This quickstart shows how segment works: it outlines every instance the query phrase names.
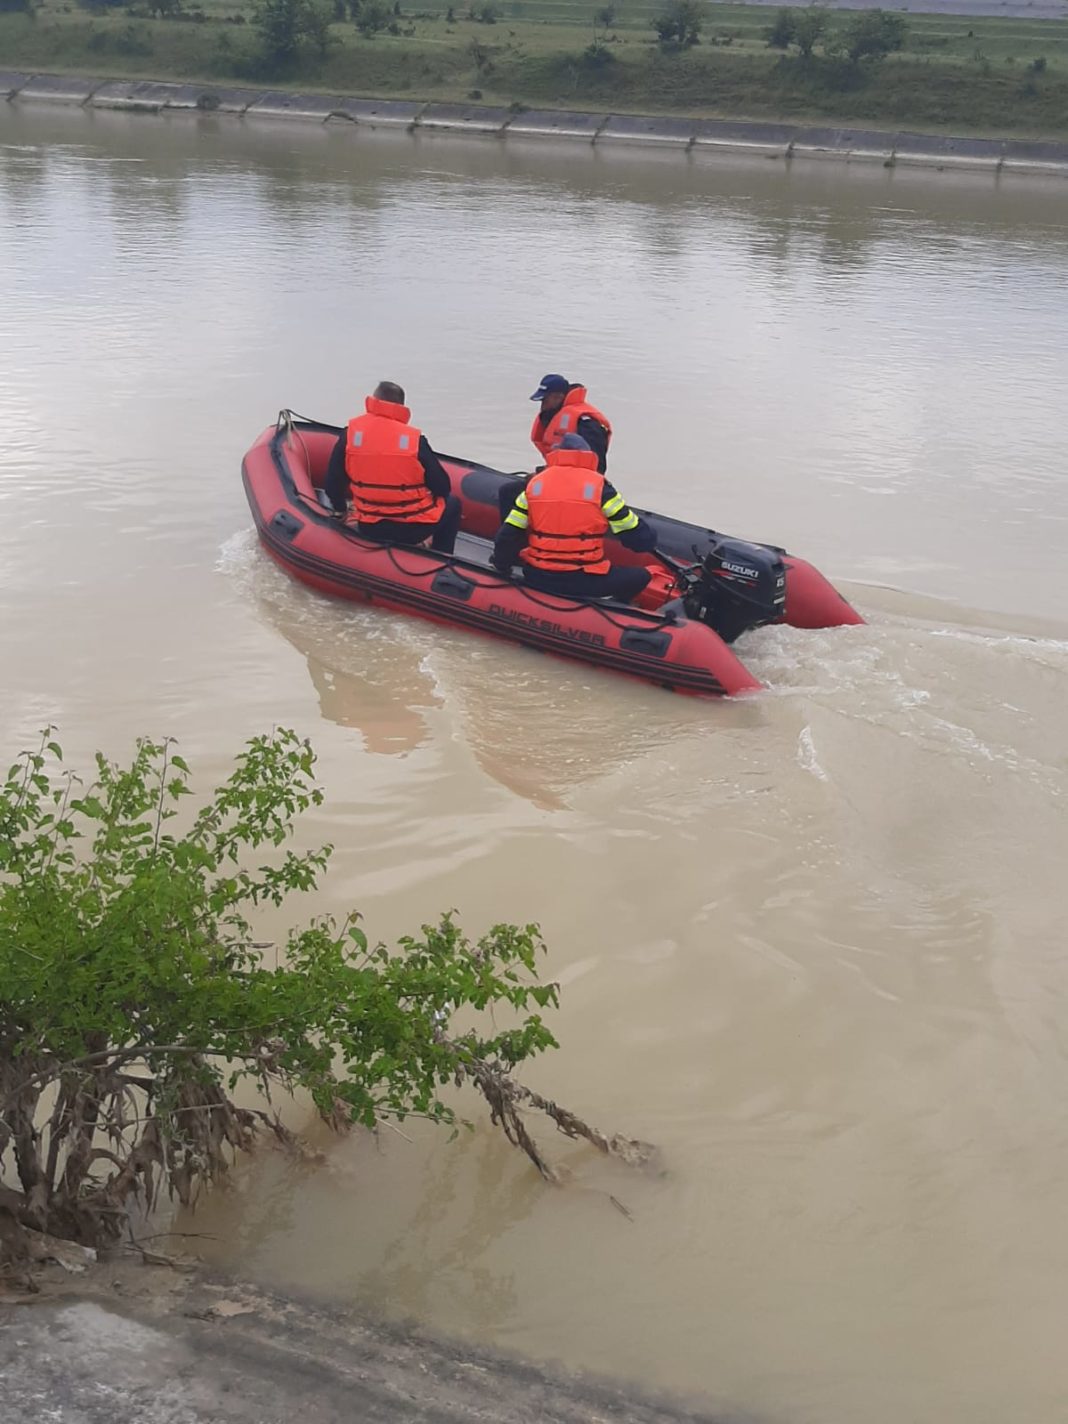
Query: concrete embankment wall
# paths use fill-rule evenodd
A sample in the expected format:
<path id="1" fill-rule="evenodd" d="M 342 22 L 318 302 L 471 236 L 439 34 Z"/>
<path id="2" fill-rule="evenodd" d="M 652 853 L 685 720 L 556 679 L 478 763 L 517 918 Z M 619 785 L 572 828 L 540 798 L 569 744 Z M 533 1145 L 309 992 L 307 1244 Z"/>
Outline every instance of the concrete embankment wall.
<path id="1" fill-rule="evenodd" d="M 502 138 L 510 135 L 564 137 L 599 146 L 630 144 L 703 154 L 740 153 L 775 159 L 821 158 L 942 169 L 1055 174 L 1068 177 L 1068 143 L 942 136 L 841 127 L 797 126 L 777 123 L 624 115 L 306 94 L 201 84 L 113 80 L 0 71 L 0 99 L 22 104 L 47 103 L 144 113 L 224 113 L 252 119 L 282 119 L 430 132 L 463 133 Z"/>

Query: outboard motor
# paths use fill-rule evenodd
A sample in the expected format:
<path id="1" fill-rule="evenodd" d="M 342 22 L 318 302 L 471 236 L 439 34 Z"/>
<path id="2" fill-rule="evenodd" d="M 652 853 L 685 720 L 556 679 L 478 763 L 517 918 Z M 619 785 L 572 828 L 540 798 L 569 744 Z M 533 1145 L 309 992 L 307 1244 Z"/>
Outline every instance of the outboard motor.
<path id="1" fill-rule="evenodd" d="M 781 551 L 732 539 L 720 539 L 695 570 L 696 576 L 685 596 L 686 616 L 705 622 L 729 645 L 749 629 L 782 620 L 785 609 L 786 580 Z"/>

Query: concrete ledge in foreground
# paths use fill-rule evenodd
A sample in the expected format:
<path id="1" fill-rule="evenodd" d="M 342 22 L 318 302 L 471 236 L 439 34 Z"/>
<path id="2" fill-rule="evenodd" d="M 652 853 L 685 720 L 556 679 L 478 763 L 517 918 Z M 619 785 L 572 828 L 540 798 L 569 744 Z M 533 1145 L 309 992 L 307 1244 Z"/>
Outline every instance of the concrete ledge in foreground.
<path id="1" fill-rule="evenodd" d="M 43 74 L 31 77 L 18 91 L 16 97 L 19 102 L 30 101 L 43 101 L 84 105 L 103 81 L 76 76 L 59 76 Z"/>
<path id="2" fill-rule="evenodd" d="M 341 99 L 332 96 L 296 94 L 285 92 L 268 92 L 251 103 L 244 112 L 247 117 L 268 117 L 310 119 L 323 122 L 338 109 Z"/>
<path id="3" fill-rule="evenodd" d="M 531 135 L 585 139 L 592 142 L 601 128 L 607 121 L 609 115 L 555 110 L 527 110 L 516 114 L 508 127 L 509 134 Z"/>
<path id="4" fill-rule="evenodd" d="M 642 143 L 648 145 L 689 147 L 694 141 L 697 121 L 690 119 L 678 119 L 640 116 L 618 116 L 612 115 L 596 135 L 596 143 L 619 142 Z"/>
<path id="5" fill-rule="evenodd" d="M 0 99 L 11 99 L 30 79 L 30 74 L 10 71 L 0 71 Z"/>
<path id="6" fill-rule="evenodd" d="M 140 1266 L 140 1278 L 126 1272 L 102 1290 L 103 1277 L 52 1297 L 47 1291 L 25 1303 L 0 1306 L 0 1367 L 4 1424 L 90 1424 L 351 1424 L 591 1424 L 728 1424 L 728 1417 L 647 1393 L 636 1386 L 551 1370 L 469 1346 L 382 1326 L 263 1293 L 251 1286 L 198 1279 L 152 1282 L 151 1272 Z"/>
<path id="7" fill-rule="evenodd" d="M 334 104 L 331 119 L 343 118 L 348 119 L 362 126 L 394 128 L 411 128 L 426 106 L 423 102 L 365 99 L 346 97 Z"/>
<path id="8" fill-rule="evenodd" d="M 416 127 L 421 130 L 460 132 L 494 135 L 502 134 L 512 116 L 510 109 L 456 105 L 452 104 L 436 103 L 427 105 L 418 116 Z"/>

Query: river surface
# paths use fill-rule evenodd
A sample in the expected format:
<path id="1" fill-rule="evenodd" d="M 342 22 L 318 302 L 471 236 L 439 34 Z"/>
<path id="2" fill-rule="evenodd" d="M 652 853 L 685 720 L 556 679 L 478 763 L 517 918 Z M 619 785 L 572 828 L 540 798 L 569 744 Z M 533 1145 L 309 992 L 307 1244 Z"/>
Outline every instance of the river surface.
<path id="1" fill-rule="evenodd" d="M 1065 953 L 1068 760 L 1068 461 L 1068 184 L 846 166 L 776 164 L 184 118 L 174 120 L 0 107 L 0 724 L 8 754 L 53 721 L 70 756 L 125 752 L 136 733 L 175 734 L 201 777 L 222 775 L 243 738 L 281 722 L 313 737 L 328 798 L 300 835 L 338 845 L 317 909 L 362 908 L 372 932 L 389 938 L 454 905 L 474 932 L 501 918 L 541 920 L 563 991 L 558 1052 L 528 1070 L 528 1081 L 606 1127 L 657 1142 L 665 1171 L 644 1176 L 541 1134 L 571 1181 L 552 1190 L 485 1123 L 454 1144 L 428 1129 L 326 1142 L 326 1165 L 301 1168 L 265 1151 L 193 1219 L 213 1260 L 263 1280 L 530 1355 L 667 1387 L 758 1421 L 836 1424 L 1060 1424 L 1068 1415 L 1068 964 Z M 256 550 L 238 476 L 242 451 L 283 405 L 340 423 L 382 376 L 405 384 L 416 419 L 440 450 L 529 469 L 530 392 L 549 369 L 584 379 L 616 424 L 612 475 L 632 501 L 789 546 L 839 581 L 870 621 L 860 629 L 750 634 L 741 651 L 771 690 L 745 703 L 701 703 L 385 613 L 331 603 L 294 586 Z"/>

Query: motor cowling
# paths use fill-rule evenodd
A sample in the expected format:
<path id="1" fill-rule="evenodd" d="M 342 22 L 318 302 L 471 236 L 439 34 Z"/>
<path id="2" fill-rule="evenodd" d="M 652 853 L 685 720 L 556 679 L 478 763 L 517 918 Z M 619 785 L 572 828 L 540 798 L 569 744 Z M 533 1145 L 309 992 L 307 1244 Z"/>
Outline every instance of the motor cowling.
<path id="1" fill-rule="evenodd" d="M 704 556 L 695 580 L 686 596 L 685 604 L 687 615 L 708 625 L 729 645 L 748 630 L 781 620 L 785 613 L 786 571 L 780 552 L 765 547 L 731 539 L 722 539 Z"/>

